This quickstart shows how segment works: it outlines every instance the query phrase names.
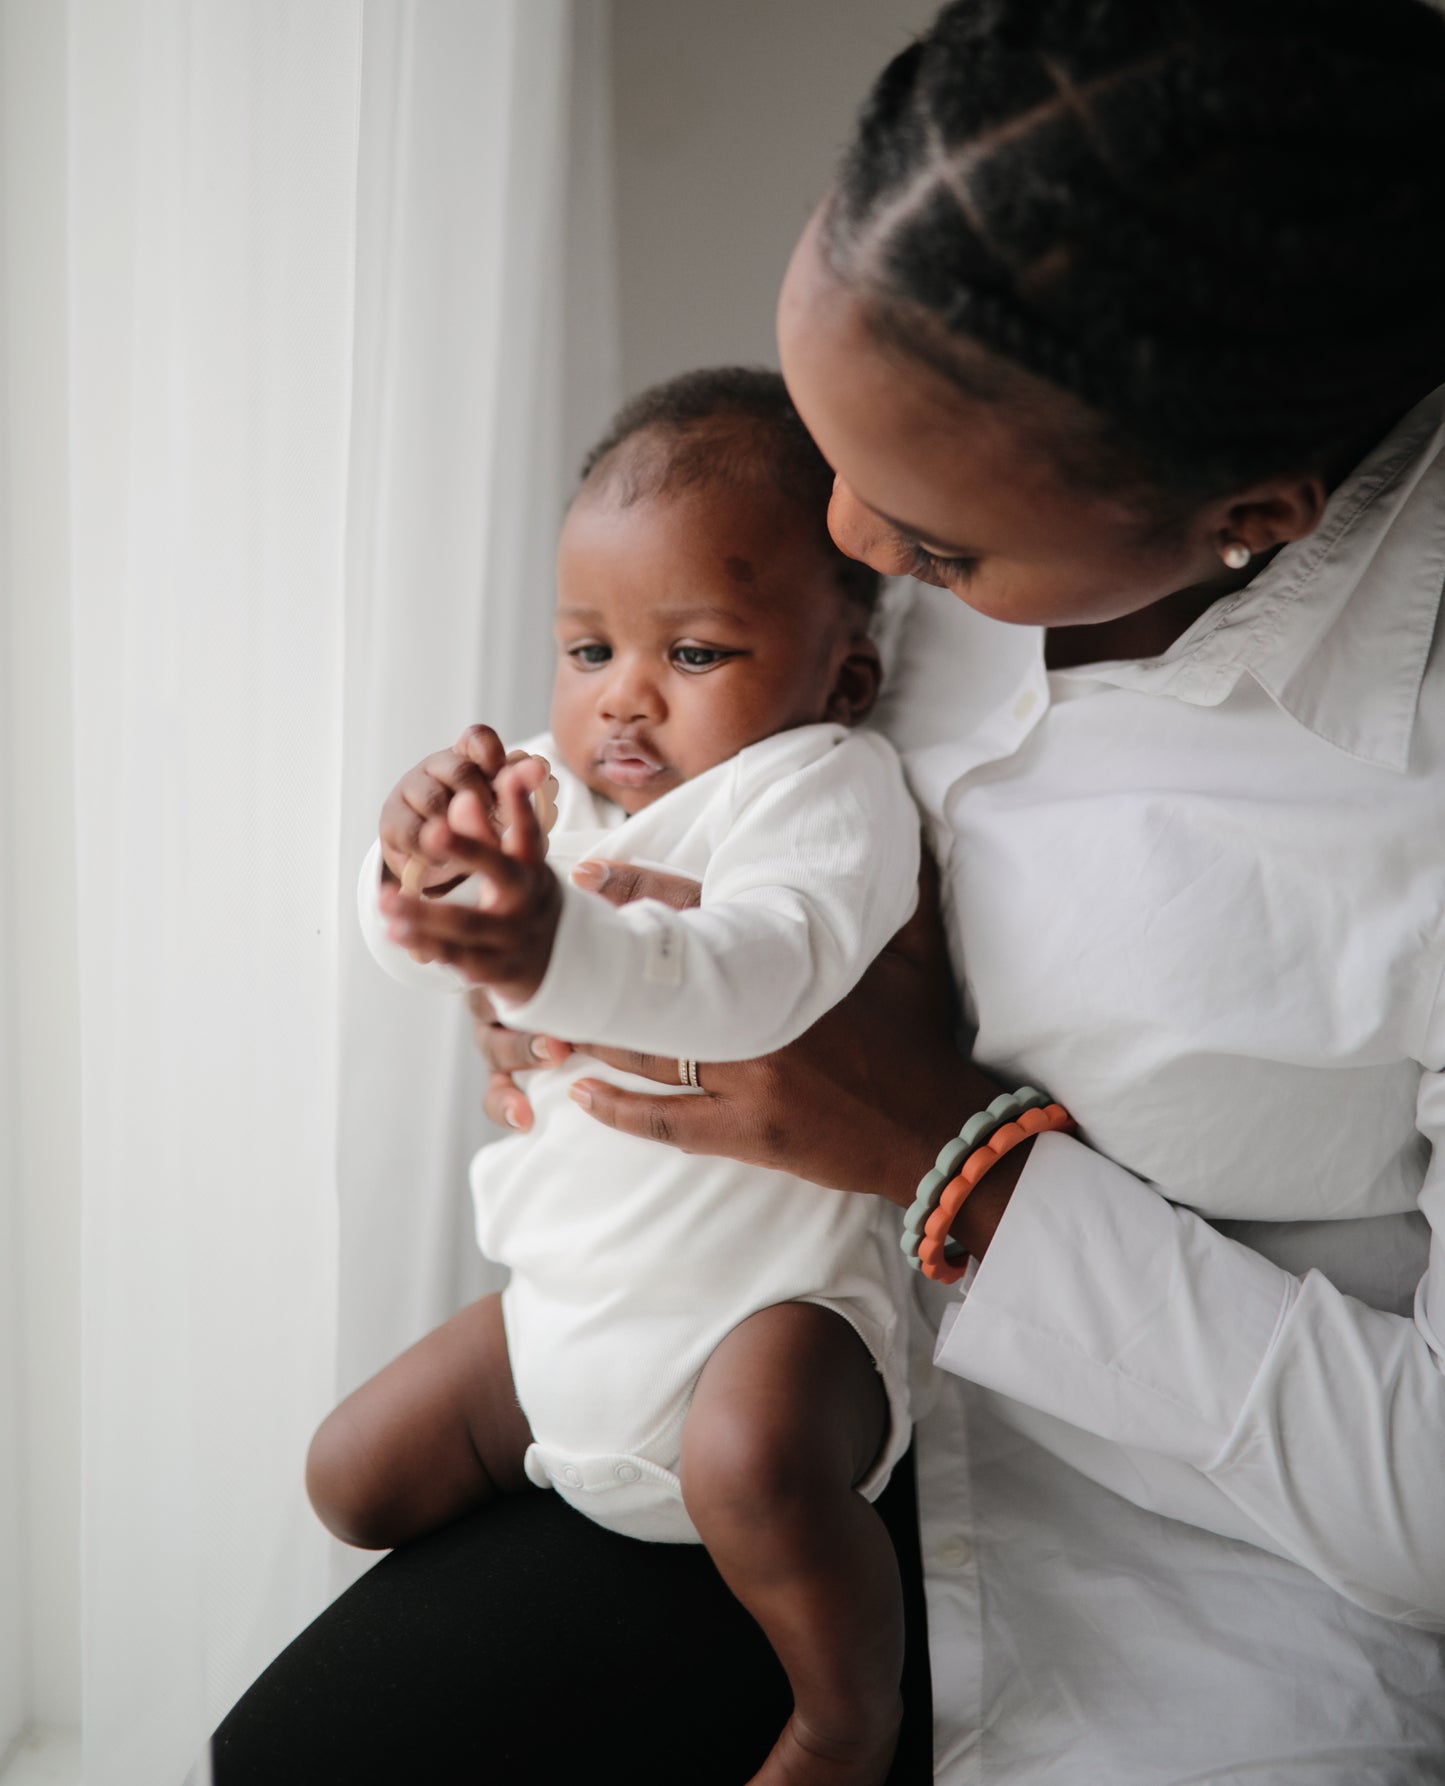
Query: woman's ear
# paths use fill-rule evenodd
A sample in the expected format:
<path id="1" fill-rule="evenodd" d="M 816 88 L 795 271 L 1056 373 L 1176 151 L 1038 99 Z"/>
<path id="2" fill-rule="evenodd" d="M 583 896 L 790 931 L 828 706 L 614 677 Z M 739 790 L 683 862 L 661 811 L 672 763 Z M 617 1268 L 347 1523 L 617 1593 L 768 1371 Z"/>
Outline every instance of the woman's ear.
<path id="1" fill-rule="evenodd" d="M 882 670 L 877 645 L 864 632 L 851 636 L 836 665 L 824 715 L 827 721 L 849 726 L 859 724 L 875 706 L 881 686 Z"/>
<path id="2" fill-rule="evenodd" d="M 1322 477 L 1313 474 L 1269 480 L 1215 504 L 1209 523 L 1214 545 L 1221 549 L 1236 541 L 1244 546 L 1252 558 L 1310 535 L 1318 524 L 1326 503 L 1326 489 Z"/>

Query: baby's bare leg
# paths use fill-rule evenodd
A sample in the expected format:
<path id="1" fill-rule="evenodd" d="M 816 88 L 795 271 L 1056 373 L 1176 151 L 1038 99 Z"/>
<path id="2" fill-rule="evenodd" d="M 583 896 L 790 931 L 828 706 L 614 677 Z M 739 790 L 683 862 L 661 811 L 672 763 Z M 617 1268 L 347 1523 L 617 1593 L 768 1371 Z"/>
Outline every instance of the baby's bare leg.
<path id="1" fill-rule="evenodd" d="M 814 1305 L 786 1304 L 764 1309 L 734 1328 L 714 1352 L 701 1374 L 683 1433 L 680 1471 L 685 1504 L 719 1571 L 767 1635 L 792 1684 L 795 1712 L 755 1781 L 762 1786 L 875 1786 L 886 1777 L 901 1717 L 900 1682 L 903 1652 L 902 1594 L 896 1559 L 883 1522 L 853 1486 L 865 1476 L 887 1437 L 888 1407 L 883 1385 L 860 1338 L 840 1316 Z"/>
<path id="2" fill-rule="evenodd" d="M 522 1458 L 532 1436 L 515 1394 L 498 1294 L 474 1303 L 416 1343 L 349 1396 L 324 1421 L 311 1442 L 306 1469 L 306 1488 L 318 1516 L 338 1538 L 364 1549 L 389 1548 L 441 1525 L 490 1498 L 526 1487 Z"/>

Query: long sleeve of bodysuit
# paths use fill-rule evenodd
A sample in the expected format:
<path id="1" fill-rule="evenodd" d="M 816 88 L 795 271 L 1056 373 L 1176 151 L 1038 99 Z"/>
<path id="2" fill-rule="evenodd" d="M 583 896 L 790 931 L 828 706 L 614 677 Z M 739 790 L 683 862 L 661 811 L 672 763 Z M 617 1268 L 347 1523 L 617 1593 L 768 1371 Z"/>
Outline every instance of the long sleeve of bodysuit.
<path id="1" fill-rule="evenodd" d="M 524 1003 L 499 1006 L 499 1014 L 514 1027 L 649 1052 L 713 1060 L 753 1059 L 796 1038 L 847 993 L 915 907 L 920 853 L 918 820 L 894 750 L 874 734 L 809 726 L 765 741 L 664 798 L 677 803 L 680 854 L 665 852 L 666 825 L 648 824 L 638 858 L 688 874 L 701 868 L 701 904 L 681 912 L 648 899 L 620 908 L 563 880 L 564 909 L 549 968 L 536 994 Z M 423 984 L 459 983 L 449 969 L 419 969 L 386 941 L 375 911 L 376 864 L 370 857 L 362 877 L 361 918 L 373 951 L 398 977 Z M 705 864 L 697 859 L 700 834 L 708 835 Z M 617 828 L 622 845 L 641 820 Z"/>

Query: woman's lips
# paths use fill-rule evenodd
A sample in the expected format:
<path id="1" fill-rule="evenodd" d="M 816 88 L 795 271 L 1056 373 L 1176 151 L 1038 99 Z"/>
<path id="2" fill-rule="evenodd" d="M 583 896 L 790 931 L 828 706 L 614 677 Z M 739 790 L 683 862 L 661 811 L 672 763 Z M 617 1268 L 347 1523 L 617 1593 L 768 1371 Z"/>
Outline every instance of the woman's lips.
<path id="1" fill-rule="evenodd" d="M 654 779 L 669 772 L 669 765 L 653 751 L 635 739 L 619 738 L 605 741 L 598 753 L 598 766 L 604 776 L 616 785 L 633 788 L 645 785 Z"/>

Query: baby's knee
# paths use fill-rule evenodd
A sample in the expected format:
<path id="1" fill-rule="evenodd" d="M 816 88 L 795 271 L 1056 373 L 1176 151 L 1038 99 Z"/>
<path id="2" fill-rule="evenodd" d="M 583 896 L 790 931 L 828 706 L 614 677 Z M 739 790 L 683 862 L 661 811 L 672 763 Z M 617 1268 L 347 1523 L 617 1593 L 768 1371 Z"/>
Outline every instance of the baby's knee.
<path id="1" fill-rule="evenodd" d="M 386 1513 L 367 1462 L 367 1450 L 344 1404 L 328 1415 L 314 1435 L 308 1449 L 305 1470 L 305 1488 L 314 1511 L 330 1532 L 344 1543 L 363 1549 L 386 1549 L 392 1541 L 384 1535 Z"/>
<path id="2" fill-rule="evenodd" d="M 700 1531 L 721 1524 L 737 1527 L 775 1526 L 792 1518 L 806 1521 L 819 1496 L 836 1487 L 847 1490 L 847 1483 L 833 1484 L 799 1431 L 769 1419 L 756 1407 L 732 1404 L 692 1408 L 683 1433 L 679 1474 L 685 1506 Z"/>

